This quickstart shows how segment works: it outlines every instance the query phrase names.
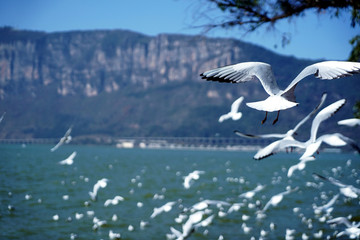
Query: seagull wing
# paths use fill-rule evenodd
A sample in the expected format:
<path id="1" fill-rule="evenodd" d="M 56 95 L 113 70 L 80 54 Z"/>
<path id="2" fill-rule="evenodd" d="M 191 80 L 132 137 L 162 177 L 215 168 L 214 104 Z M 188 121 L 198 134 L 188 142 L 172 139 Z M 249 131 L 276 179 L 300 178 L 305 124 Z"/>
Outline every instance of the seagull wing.
<path id="1" fill-rule="evenodd" d="M 320 109 L 323 104 L 327 96 L 327 93 L 323 93 L 322 97 L 321 98 L 320 103 L 315 107 L 311 113 L 310 113 L 303 119 L 294 127 L 293 132 L 297 132 L 298 129 L 310 118 Z"/>
<path id="2" fill-rule="evenodd" d="M 255 135 L 242 133 L 237 130 L 234 130 L 234 133 L 239 136 L 247 138 L 282 138 L 286 137 L 286 134 L 269 134 Z"/>
<path id="3" fill-rule="evenodd" d="M 284 91 L 285 93 L 296 87 L 299 81 L 310 75 L 316 75 L 314 76 L 320 79 L 327 80 L 335 79 L 346 76 L 352 75 L 356 73 L 360 73 L 360 63 L 356 62 L 338 61 L 325 61 L 310 65 L 303 69 L 298 75 L 289 85 Z"/>
<path id="4" fill-rule="evenodd" d="M 310 140 L 311 142 L 315 142 L 317 133 L 320 123 L 334 115 L 341 107 L 343 107 L 346 102 L 346 100 L 345 99 L 341 99 L 323 109 L 317 114 L 312 123 L 311 129 Z"/>
<path id="5" fill-rule="evenodd" d="M 276 95 L 280 90 L 277 84 L 273 73 L 270 65 L 266 63 L 258 62 L 243 62 L 245 63 L 240 63 L 210 70 L 200 74 L 203 79 L 210 81 L 227 82 L 232 83 L 240 83 L 249 81 L 253 79 L 258 79 L 261 83 L 266 92 L 270 95 Z"/>
<path id="6" fill-rule="evenodd" d="M 344 224 L 348 227 L 351 227 L 352 226 L 348 219 L 344 217 L 338 217 L 327 221 L 328 224 Z"/>
<path id="7" fill-rule="evenodd" d="M 347 126 L 352 127 L 359 125 L 360 127 L 360 119 L 356 118 L 349 118 L 351 119 L 346 119 L 339 121 L 338 120 L 338 125 L 343 125 Z"/>
<path id="8" fill-rule="evenodd" d="M 331 177 L 328 178 L 323 176 L 316 173 L 314 173 L 312 174 L 318 177 L 323 180 L 328 181 L 333 184 L 341 188 L 345 187 L 349 186 L 342 183 L 338 180 Z"/>
<path id="9" fill-rule="evenodd" d="M 241 97 L 240 97 L 232 103 L 231 108 L 231 112 L 233 113 L 237 113 L 240 105 L 241 105 L 242 102 L 244 98 L 243 96 Z"/>

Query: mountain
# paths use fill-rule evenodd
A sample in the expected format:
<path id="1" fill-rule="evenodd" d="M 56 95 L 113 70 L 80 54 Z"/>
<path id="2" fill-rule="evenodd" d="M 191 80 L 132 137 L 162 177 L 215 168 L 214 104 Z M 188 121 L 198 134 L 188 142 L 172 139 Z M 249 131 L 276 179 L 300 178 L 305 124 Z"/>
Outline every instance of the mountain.
<path id="1" fill-rule="evenodd" d="M 232 102 L 240 96 L 245 96 L 245 102 L 263 100 L 267 95 L 258 82 L 250 82 L 243 84 L 229 84 L 204 81 L 198 74 L 215 67 L 246 61 L 261 61 L 271 64 L 280 87 L 284 87 L 306 66 L 315 61 L 279 55 L 256 45 L 233 39 L 164 34 L 156 36 L 148 36 L 135 32 L 120 30 L 77 31 L 52 33 L 18 30 L 4 26 L 0 31 L 0 114 L 7 113 L 0 125 L 0 138 L 46 138 L 61 137 L 69 126 L 73 125 L 73 135 L 79 137 L 109 136 L 113 137 L 158 136 L 213 136 L 234 137 L 233 130 L 237 129 L 250 133 L 281 132 L 294 125 L 317 105 L 323 91 L 329 94 L 326 104 L 345 97 L 348 101 L 345 107 L 322 127 L 320 131 L 339 131 L 359 139 L 352 129 L 336 126 L 336 120 L 353 117 L 352 106 L 359 99 L 360 77 L 354 76 L 332 81 L 319 81 L 312 77 L 300 83 L 295 92 L 299 103 L 298 107 L 281 112 L 279 122 L 273 127 L 271 123 L 276 114 L 269 114 L 267 123 L 260 125 L 265 113 L 248 108 L 244 103 L 241 107 L 243 118 L 236 122 L 229 120 L 221 124 L 217 122 L 218 117 L 229 110 Z M 303 130 L 300 137 L 308 137 L 310 122 Z"/>

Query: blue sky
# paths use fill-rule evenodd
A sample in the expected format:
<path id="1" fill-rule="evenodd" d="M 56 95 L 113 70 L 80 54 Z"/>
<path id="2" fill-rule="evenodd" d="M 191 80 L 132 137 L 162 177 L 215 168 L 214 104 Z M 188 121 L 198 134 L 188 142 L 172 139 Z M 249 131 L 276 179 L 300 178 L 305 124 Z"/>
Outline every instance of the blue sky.
<path id="1" fill-rule="evenodd" d="M 203 13 L 208 9 L 205 0 L 107 0 L 103 1 L 97 0 L 54 0 L 50 1 L 44 0 L 0 0 L 0 26 L 11 26 L 18 29 L 37 30 L 51 32 L 75 30 L 114 29 L 127 29 L 153 36 L 162 33 L 176 33 L 193 35 L 202 33 L 202 29 L 191 27 L 205 23 L 204 15 L 199 13 L 198 8 Z M 285 20 L 276 25 L 276 30 L 268 31 L 264 28 L 257 32 L 246 35 L 237 29 L 227 30 L 216 30 L 206 34 L 210 37 L 231 37 L 256 44 L 281 54 L 310 59 L 347 60 L 351 49 L 349 41 L 352 37 L 360 33 L 359 28 L 355 29 L 350 27 L 350 20 L 348 16 L 332 19 L 325 13 L 319 16 L 309 13 L 305 17 L 296 19 L 290 23 Z M 291 41 L 285 48 L 281 47 L 281 35 L 285 31 L 291 35 Z M 214 10 L 206 13 L 210 16 L 216 16 L 220 11 Z"/>

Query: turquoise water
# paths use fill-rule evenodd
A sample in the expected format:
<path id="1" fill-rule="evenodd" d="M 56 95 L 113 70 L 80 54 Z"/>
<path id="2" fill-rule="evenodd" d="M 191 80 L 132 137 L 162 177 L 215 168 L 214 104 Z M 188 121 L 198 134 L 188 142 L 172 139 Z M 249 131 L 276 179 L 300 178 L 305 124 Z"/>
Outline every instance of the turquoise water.
<path id="1" fill-rule="evenodd" d="M 211 212 L 207 212 L 207 216 L 215 214 L 212 224 L 206 227 L 200 227 L 188 239 L 218 239 L 221 234 L 224 239 L 259 239 L 262 229 L 266 239 L 283 239 L 287 228 L 295 230 L 295 239 L 300 239 L 303 233 L 311 238 L 322 229 L 324 238 L 344 229 L 342 225 L 332 229 L 321 216 L 314 215 L 313 204 L 322 205 L 328 202 L 339 191 L 336 186 L 313 177 L 313 172 L 326 176 L 331 176 L 344 182 L 359 187 L 360 156 L 355 154 L 321 153 L 314 162 L 309 162 L 303 172 L 296 171 L 291 178 L 287 178 L 287 169 L 298 161 L 299 154 L 295 153 L 288 154 L 282 153 L 260 161 L 252 160 L 253 152 L 188 150 L 117 149 L 105 146 L 87 146 L 65 145 L 54 152 L 50 152 L 51 145 L 0 145 L 0 239 L 72 239 L 109 239 L 109 231 L 120 233 L 123 239 L 165 239 L 171 227 L 181 231 L 183 225 L 174 220 L 180 213 L 191 214 L 185 210 L 201 200 L 208 199 L 244 204 L 239 211 L 220 216 L 219 212 L 226 213 L 229 207 L 210 206 Z M 335 204 L 333 212 L 327 218 L 353 215 L 351 219 L 359 221 L 360 214 L 359 199 L 348 199 L 341 195 Z M 261 219 L 256 219 L 256 213 L 275 194 L 285 191 L 287 186 L 299 187 L 298 191 L 285 196 L 278 206 L 271 207 L 265 212 L 266 216 Z M 206 172 L 187 189 L 183 188 L 183 177 L 195 170 L 200 170 Z M 103 178 L 109 179 L 107 187 L 99 189 L 97 200 L 92 202 L 88 193 L 97 181 Z M 170 201 L 177 201 L 171 211 L 162 213 L 154 218 L 149 218 L 154 209 Z M 254 189 L 258 184 L 265 185 L 264 190 L 260 191 L 251 199 L 238 198 L 241 193 Z M 117 195 L 123 196 L 125 200 L 116 205 L 104 206 L 104 202 Z M 70 155 L 73 151 L 78 151 L 72 166 L 57 164 Z M 107 223 L 96 230 L 92 230 L 94 216 Z M 246 234 L 241 226 L 244 222 L 252 230 Z M 140 221 L 147 222 L 146 227 L 140 228 Z M 75 213 L 83 214 L 82 218 L 76 220 Z M 270 229 L 271 222 L 275 224 L 275 230 Z M 53 220 L 54 215 L 60 216 L 57 221 Z M 318 187 L 311 186 L 307 182 L 315 183 Z M 242 220 L 243 215 L 247 215 L 249 219 Z M 128 228 L 129 224 L 134 228 L 131 232 Z M 116 213 L 117 221 L 111 220 Z M 9 204 L 13 209 L 9 210 Z"/>

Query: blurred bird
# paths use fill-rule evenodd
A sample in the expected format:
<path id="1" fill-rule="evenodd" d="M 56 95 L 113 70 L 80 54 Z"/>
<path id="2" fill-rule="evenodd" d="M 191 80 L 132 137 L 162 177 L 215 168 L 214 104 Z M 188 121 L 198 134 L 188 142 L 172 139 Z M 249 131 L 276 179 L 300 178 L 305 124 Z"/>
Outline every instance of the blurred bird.
<path id="1" fill-rule="evenodd" d="M 346 227 L 346 229 L 345 230 L 338 233 L 337 233 L 336 237 L 340 237 L 344 235 L 348 235 L 350 239 L 359 239 L 360 235 L 360 222 L 356 223 L 355 222 L 351 223 L 350 223 L 348 219 L 344 217 L 338 217 L 327 221 L 328 224 L 336 224 L 336 225 L 340 224 L 344 224 Z"/>
<path id="2" fill-rule="evenodd" d="M 259 80 L 262 86 L 269 96 L 266 100 L 262 101 L 247 103 L 248 106 L 257 110 L 267 112 L 262 123 L 266 122 L 268 112 L 278 111 L 277 116 L 273 123 L 274 125 L 278 120 L 280 110 L 284 110 L 299 105 L 295 101 L 295 97 L 294 92 L 297 85 L 301 80 L 310 75 L 314 75 L 316 78 L 329 80 L 351 75 L 360 72 L 360 63 L 355 62 L 337 61 L 325 61 L 310 65 L 303 69 L 291 83 L 287 86 L 285 90 L 281 90 L 278 86 L 270 65 L 266 63 L 258 62 L 245 62 L 214 69 L 201 73 L 202 78 L 211 81 L 235 83 L 243 83 L 254 79 Z"/>
<path id="3" fill-rule="evenodd" d="M 186 176 L 184 178 L 183 187 L 184 185 L 185 189 L 189 189 L 193 180 L 198 180 L 200 178 L 200 174 L 204 174 L 206 172 L 202 171 L 196 170 L 190 173 Z"/>
<path id="4" fill-rule="evenodd" d="M 270 205 L 275 206 L 276 206 L 283 200 L 284 196 L 289 194 L 293 192 L 298 190 L 298 187 L 297 187 L 293 189 L 289 189 L 285 191 L 275 195 L 270 198 L 270 200 L 269 200 L 261 211 L 264 212 L 268 209 Z"/>
<path id="5" fill-rule="evenodd" d="M 154 208 L 153 211 L 153 212 L 150 217 L 152 218 L 156 218 L 155 217 L 163 212 L 167 212 L 171 211 L 172 207 L 177 203 L 174 201 L 170 202 L 169 202 L 158 208 Z"/>
<path id="6" fill-rule="evenodd" d="M 70 127 L 66 132 L 65 134 L 56 145 L 52 148 L 51 147 L 51 152 L 52 152 L 58 149 L 61 145 L 66 144 L 68 144 L 72 139 L 71 134 L 70 136 L 72 129 L 72 127 Z"/>
<path id="7" fill-rule="evenodd" d="M 245 97 L 240 97 L 232 103 L 231 107 L 231 111 L 228 113 L 220 116 L 219 120 L 217 120 L 221 123 L 226 120 L 231 118 L 231 119 L 235 121 L 240 119 L 242 117 L 242 113 L 240 112 L 238 112 L 239 107 L 241 104 L 244 98 Z"/>
<path id="8" fill-rule="evenodd" d="M 121 239 L 121 234 L 119 233 L 115 233 L 111 230 L 109 230 L 109 239 L 114 240 Z"/>
<path id="9" fill-rule="evenodd" d="M 338 198 L 339 196 L 339 194 L 336 194 L 329 202 L 324 205 L 320 206 L 315 206 L 313 207 L 314 211 L 314 213 L 319 215 L 320 214 L 323 212 L 327 213 L 328 214 L 332 212 L 333 210 L 333 206 Z"/>
<path id="10" fill-rule="evenodd" d="M 116 205 L 120 202 L 118 201 L 124 201 L 124 198 L 121 196 L 116 196 L 112 199 L 107 199 L 104 204 L 105 207 L 108 207 L 111 203 L 112 205 Z"/>
<path id="11" fill-rule="evenodd" d="M 258 192 L 264 189 L 266 187 L 263 185 L 256 185 L 258 186 L 254 189 L 250 191 L 240 194 L 239 197 L 244 197 L 248 199 L 254 198 L 252 197 Z"/>
<path id="12" fill-rule="evenodd" d="M 108 179 L 104 178 L 101 178 L 103 179 L 97 181 L 97 182 L 93 187 L 93 191 L 88 193 L 93 201 L 96 201 L 97 197 L 98 190 L 101 188 L 105 188 L 107 185 Z"/>
<path id="13" fill-rule="evenodd" d="M 318 177 L 323 180 L 327 181 L 338 187 L 339 187 L 339 189 L 340 193 L 347 197 L 352 198 L 358 198 L 358 197 L 360 193 L 360 189 L 353 186 L 354 185 L 349 185 L 345 184 L 334 178 L 330 177 L 327 178 L 316 173 L 313 173 L 314 176 Z"/>
<path id="14" fill-rule="evenodd" d="M 60 165 L 72 165 L 74 161 L 73 161 L 77 154 L 77 153 L 75 150 L 69 157 L 59 162 Z"/>

